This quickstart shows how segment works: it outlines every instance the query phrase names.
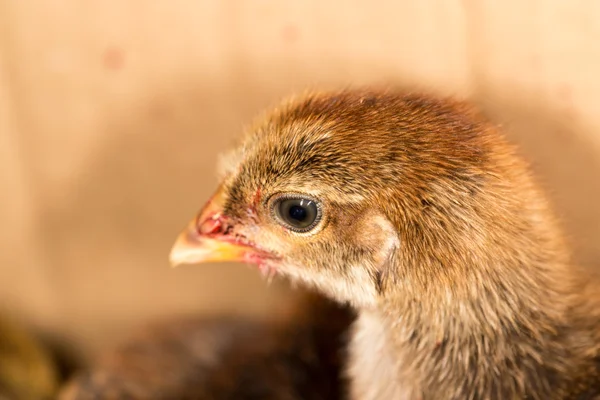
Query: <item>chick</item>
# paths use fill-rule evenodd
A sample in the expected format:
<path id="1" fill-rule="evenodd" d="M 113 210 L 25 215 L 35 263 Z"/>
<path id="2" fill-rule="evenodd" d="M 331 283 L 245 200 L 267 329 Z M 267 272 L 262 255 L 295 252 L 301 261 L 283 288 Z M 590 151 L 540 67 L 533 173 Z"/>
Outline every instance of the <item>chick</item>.
<path id="1" fill-rule="evenodd" d="M 496 127 L 466 104 L 458 101 L 398 91 L 349 90 L 311 94 L 293 98 L 259 119 L 224 162 L 222 183 L 210 201 L 177 240 L 170 256 L 173 264 L 234 260 L 255 264 L 265 275 L 277 274 L 314 289 L 343 304 L 349 304 L 358 314 L 348 346 L 349 358 L 346 366 L 350 399 L 590 399 L 600 395 L 600 286 L 598 278 L 571 262 L 569 252 L 546 199 L 533 181 L 528 167 Z"/>
<path id="2" fill-rule="evenodd" d="M 59 385 L 60 371 L 51 351 L 37 338 L 23 326 L 11 317 L 0 313 L 0 400 L 42 400 L 54 398 Z"/>
<path id="3" fill-rule="evenodd" d="M 313 293 L 302 292 L 295 304 L 284 314 L 268 320 L 247 319 L 236 317 L 203 318 L 186 320 L 176 319 L 149 326 L 137 333 L 122 345 L 107 354 L 88 371 L 81 372 L 61 390 L 60 400 L 132 399 L 147 400 L 193 399 L 202 400 L 328 400 L 342 399 L 346 385 L 342 367 L 345 360 L 343 349 L 345 345 L 344 335 L 355 315 L 348 309 Z"/>

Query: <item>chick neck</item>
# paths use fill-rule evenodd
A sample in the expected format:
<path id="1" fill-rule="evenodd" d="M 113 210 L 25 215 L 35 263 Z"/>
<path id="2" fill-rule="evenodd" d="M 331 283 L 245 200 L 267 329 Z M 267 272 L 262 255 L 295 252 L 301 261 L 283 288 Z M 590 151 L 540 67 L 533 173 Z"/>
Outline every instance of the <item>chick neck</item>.
<path id="1" fill-rule="evenodd" d="M 564 250 L 553 237 L 541 247 L 522 247 L 523 238 L 515 238 L 517 249 L 510 257 L 500 251 L 469 253 L 462 249 L 458 238 L 453 242 L 457 253 L 441 255 L 434 252 L 420 258 L 421 264 L 391 266 L 396 271 L 388 274 L 381 297 L 375 306 L 361 309 L 352 340 L 350 373 L 359 377 L 370 367 L 370 372 L 357 379 L 353 390 L 355 398 L 452 399 L 476 398 L 495 399 L 513 398 L 556 399 L 570 398 L 571 390 L 587 380 L 598 364 L 583 354 L 593 346 L 598 354 L 598 309 L 589 298 L 580 293 L 586 275 L 567 263 Z M 372 374 L 388 376 L 394 384 L 377 388 L 378 378 Z M 455 264 L 436 270 L 433 260 L 454 260 Z M 418 276 L 409 272 L 429 267 L 428 274 Z M 362 355 L 370 345 L 372 361 Z M 379 359 L 386 367 L 373 367 Z M 406 254 L 399 254 L 396 259 L 409 259 Z"/>

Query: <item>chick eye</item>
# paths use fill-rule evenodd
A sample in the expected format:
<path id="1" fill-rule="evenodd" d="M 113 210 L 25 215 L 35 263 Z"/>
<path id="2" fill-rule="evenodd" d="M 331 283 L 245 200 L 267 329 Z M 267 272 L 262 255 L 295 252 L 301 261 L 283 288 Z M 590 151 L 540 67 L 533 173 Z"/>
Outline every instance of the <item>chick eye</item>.
<path id="1" fill-rule="evenodd" d="M 317 202 L 311 199 L 300 197 L 285 197 L 277 199 L 273 205 L 273 211 L 279 222 L 288 228 L 297 232 L 307 232 L 314 228 L 318 223 L 321 217 L 321 210 Z"/>

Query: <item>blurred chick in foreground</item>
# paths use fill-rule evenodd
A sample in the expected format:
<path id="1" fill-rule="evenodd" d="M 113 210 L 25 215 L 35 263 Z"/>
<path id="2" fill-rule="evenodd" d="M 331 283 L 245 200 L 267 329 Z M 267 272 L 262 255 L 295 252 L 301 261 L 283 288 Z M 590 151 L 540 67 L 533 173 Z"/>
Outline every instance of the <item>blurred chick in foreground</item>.
<path id="1" fill-rule="evenodd" d="M 14 319 L 4 314 L 0 314 L 0 400 L 49 400 L 54 398 L 59 384 L 59 368 L 53 356 L 46 346 L 35 337 Z"/>
<path id="2" fill-rule="evenodd" d="M 310 94 L 290 100 L 258 120 L 223 164 L 223 181 L 213 197 L 182 234 L 170 254 L 173 264 L 233 260 L 254 264 L 267 276 L 280 275 L 314 289 L 340 304 L 348 304 L 358 317 L 349 330 L 344 366 L 332 365 L 337 375 L 348 377 L 334 381 L 350 399 L 593 399 L 600 395 L 600 285 L 597 277 L 570 262 L 569 253 L 546 200 L 533 181 L 528 168 L 494 125 L 461 102 L 407 92 L 349 91 Z M 258 378 L 264 382 L 246 381 L 238 369 L 228 379 L 232 385 L 244 383 L 249 394 L 256 385 L 278 385 L 277 379 L 267 374 Z M 279 398 L 306 399 L 291 386 Z M 210 367 L 227 372 L 227 363 L 223 360 Z M 203 398 L 228 398 L 216 391 Z M 331 333 L 343 338 L 343 325 Z M 286 349 L 271 345 L 270 350 L 281 352 Z M 241 393 L 237 398 L 261 398 Z M 317 306 L 309 313 L 320 313 Z M 333 308 L 344 315 L 344 308 Z"/>

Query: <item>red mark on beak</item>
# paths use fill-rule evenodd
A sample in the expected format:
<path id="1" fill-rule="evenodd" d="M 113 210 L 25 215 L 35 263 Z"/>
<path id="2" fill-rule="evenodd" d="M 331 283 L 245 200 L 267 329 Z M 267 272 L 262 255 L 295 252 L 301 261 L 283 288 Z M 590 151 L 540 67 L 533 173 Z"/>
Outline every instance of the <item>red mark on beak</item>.
<path id="1" fill-rule="evenodd" d="M 200 213 L 196 216 L 195 225 L 196 233 L 201 236 L 212 236 L 222 234 L 227 234 L 230 227 L 227 217 L 223 213 L 221 194 L 219 192 L 211 198 L 206 204 Z"/>
<path id="2" fill-rule="evenodd" d="M 212 235 L 223 232 L 224 224 L 223 218 L 220 213 L 216 213 L 212 215 L 202 221 L 198 221 L 197 226 L 197 230 L 200 235 Z"/>

